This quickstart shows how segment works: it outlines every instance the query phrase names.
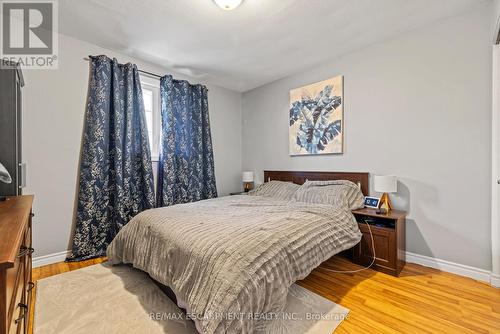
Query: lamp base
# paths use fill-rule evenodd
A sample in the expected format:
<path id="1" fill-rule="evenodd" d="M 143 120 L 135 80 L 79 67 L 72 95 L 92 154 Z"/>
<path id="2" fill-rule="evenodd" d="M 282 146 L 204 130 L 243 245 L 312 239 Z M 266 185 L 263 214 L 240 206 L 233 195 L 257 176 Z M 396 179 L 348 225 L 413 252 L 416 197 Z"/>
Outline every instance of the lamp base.
<path id="1" fill-rule="evenodd" d="M 248 192 L 253 189 L 253 182 L 244 182 L 244 192 Z"/>
<path id="2" fill-rule="evenodd" d="M 389 197 L 387 193 L 383 193 L 383 194 L 380 200 L 380 204 L 379 209 L 380 213 L 389 213 L 392 209 L 392 205 Z"/>

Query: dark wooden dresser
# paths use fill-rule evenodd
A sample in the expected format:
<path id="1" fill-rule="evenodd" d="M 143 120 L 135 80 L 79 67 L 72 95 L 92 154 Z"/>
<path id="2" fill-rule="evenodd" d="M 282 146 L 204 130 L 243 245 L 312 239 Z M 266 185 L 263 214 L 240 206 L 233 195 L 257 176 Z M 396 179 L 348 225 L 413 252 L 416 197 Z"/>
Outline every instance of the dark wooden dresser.
<path id="1" fill-rule="evenodd" d="M 11 197 L 4 201 L 0 202 L 0 334 L 27 333 L 27 328 L 29 316 L 28 312 L 31 298 L 31 291 L 34 285 L 32 282 L 32 234 L 31 230 L 32 216 L 31 208 L 34 196 L 29 195 L 27 196 L 21 196 Z"/>

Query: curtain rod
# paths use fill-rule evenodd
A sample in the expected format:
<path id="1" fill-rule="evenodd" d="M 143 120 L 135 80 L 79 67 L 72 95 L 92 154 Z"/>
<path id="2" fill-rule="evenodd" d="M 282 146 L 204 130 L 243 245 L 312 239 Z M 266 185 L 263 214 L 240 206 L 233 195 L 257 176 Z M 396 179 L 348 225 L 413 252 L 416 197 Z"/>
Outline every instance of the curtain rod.
<path id="1" fill-rule="evenodd" d="M 160 75 L 150 72 L 139 69 L 137 69 L 138 71 L 139 72 L 148 76 L 155 78 L 161 79 L 164 75 Z M 83 60 L 88 61 L 91 59 L 88 57 L 84 57 Z M 209 91 L 209 89 L 204 85 L 202 86 Z"/>
<path id="2" fill-rule="evenodd" d="M 139 69 L 138 68 L 138 72 L 143 73 L 143 74 L 148 75 L 152 77 L 158 78 L 162 78 L 163 76 L 150 72 Z M 87 57 L 84 57 L 83 60 L 88 61 L 91 59 Z"/>

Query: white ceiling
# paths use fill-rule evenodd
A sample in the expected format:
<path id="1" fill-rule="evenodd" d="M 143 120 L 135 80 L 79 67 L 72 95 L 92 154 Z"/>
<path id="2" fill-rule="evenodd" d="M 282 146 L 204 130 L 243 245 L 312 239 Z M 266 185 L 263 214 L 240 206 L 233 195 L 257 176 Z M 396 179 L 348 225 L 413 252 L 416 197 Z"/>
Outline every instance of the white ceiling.
<path id="1" fill-rule="evenodd" d="M 337 56 L 408 31 L 437 20 L 455 15 L 489 0 L 245 0 L 239 8 L 228 12 L 220 9 L 210 0 L 59 0 L 59 29 L 61 33 L 96 44 L 102 47 L 127 54 L 196 78 L 237 91 L 245 91 L 287 76 Z"/>

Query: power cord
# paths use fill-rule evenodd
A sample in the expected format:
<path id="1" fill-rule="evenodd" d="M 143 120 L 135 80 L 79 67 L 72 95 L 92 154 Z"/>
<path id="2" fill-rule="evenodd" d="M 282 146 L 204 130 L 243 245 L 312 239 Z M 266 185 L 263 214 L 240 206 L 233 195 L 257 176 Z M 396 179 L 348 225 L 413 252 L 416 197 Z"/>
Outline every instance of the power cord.
<path id="1" fill-rule="evenodd" d="M 370 225 L 365 219 L 364 222 L 368 227 L 369 232 L 370 234 L 372 249 L 373 256 L 372 261 L 368 266 L 360 269 L 347 271 L 340 271 L 320 266 L 318 267 L 321 269 L 336 273 L 354 273 L 362 271 L 368 269 L 374 264 L 376 257 L 373 235 L 371 229 Z"/>

